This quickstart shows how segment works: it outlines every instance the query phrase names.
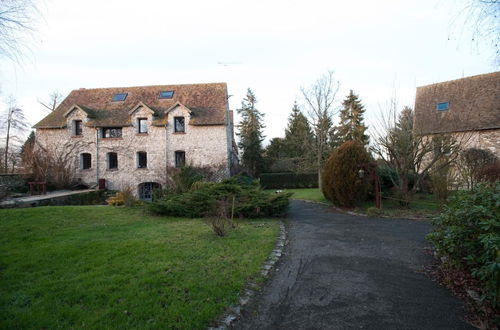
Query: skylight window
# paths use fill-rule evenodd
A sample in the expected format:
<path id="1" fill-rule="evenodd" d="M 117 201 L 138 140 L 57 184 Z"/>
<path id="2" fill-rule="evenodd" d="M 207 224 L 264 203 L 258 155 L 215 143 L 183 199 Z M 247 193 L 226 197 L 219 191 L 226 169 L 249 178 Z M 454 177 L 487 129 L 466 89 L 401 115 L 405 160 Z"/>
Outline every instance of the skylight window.
<path id="1" fill-rule="evenodd" d="M 126 98 L 128 94 L 129 93 L 118 93 L 113 95 L 112 100 L 113 102 L 120 101 L 124 101 Z"/>
<path id="2" fill-rule="evenodd" d="M 436 110 L 440 111 L 444 111 L 449 109 L 449 102 L 440 102 L 442 103 L 437 103 L 436 106 Z"/>
<path id="3" fill-rule="evenodd" d="M 161 99 L 171 99 L 173 97 L 174 91 L 161 91 L 159 97 Z"/>

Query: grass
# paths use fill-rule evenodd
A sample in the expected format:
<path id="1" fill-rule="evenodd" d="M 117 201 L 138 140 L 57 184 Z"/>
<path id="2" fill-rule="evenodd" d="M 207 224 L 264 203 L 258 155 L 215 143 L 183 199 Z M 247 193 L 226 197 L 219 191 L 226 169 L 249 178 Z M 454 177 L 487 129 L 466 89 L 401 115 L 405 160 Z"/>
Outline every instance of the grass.
<path id="1" fill-rule="evenodd" d="M 312 201 L 330 203 L 328 200 L 326 200 L 322 193 L 318 188 L 303 188 L 301 189 L 286 189 L 285 191 L 293 193 L 292 198 L 297 199 L 308 200 Z"/>
<path id="2" fill-rule="evenodd" d="M 216 237 L 202 220 L 159 217 L 144 215 L 140 209 L 87 206 L 67 206 L 4 210 L 0 210 L 0 328 L 10 329 L 17 328 L 57 329 L 68 328 L 114 329 L 132 328 L 193 329 L 206 327 L 230 305 L 237 301 L 239 293 L 250 277 L 258 278 L 260 267 L 272 250 L 279 228 L 276 220 L 239 221 L 239 226 L 223 238 Z"/>
<path id="3" fill-rule="evenodd" d="M 426 194 L 416 194 L 413 201 L 408 208 L 404 208 L 399 205 L 398 201 L 388 198 L 383 198 L 382 203 L 382 209 L 381 214 L 386 216 L 395 217 L 410 217 L 425 218 L 435 216 L 440 211 L 439 204 L 432 195 Z M 317 188 L 306 188 L 302 189 L 288 189 L 285 191 L 293 192 L 292 198 L 314 201 L 318 202 L 331 203 L 330 201 L 326 200 L 321 191 Z M 364 213 L 369 208 L 374 206 L 374 201 L 366 201 L 356 210 Z"/>

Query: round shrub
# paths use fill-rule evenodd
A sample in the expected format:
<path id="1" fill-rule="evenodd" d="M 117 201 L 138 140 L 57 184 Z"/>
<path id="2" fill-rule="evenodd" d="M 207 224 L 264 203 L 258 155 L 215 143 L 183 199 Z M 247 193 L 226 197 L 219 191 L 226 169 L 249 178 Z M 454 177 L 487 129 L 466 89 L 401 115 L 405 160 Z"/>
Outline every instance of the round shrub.
<path id="1" fill-rule="evenodd" d="M 371 162 L 370 156 L 362 144 L 356 141 L 347 141 L 335 150 L 328 158 L 323 168 L 322 177 L 322 190 L 325 197 L 337 205 L 347 207 L 352 207 L 365 199 L 369 188 L 369 184 L 367 180 L 359 177 L 359 165 Z"/>

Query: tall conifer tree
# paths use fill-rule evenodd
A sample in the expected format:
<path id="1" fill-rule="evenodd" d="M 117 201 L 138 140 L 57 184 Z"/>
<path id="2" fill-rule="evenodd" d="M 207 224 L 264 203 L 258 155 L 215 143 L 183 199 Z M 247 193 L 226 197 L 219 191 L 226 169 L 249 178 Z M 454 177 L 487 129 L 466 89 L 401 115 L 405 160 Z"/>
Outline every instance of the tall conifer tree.
<path id="1" fill-rule="evenodd" d="M 248 88 L 246 97 L 242 100 L 241 109 L 237 109 L 237 113 L 242 117 L 238 127 L 239 132 L 237 134 L 240 139 L 238 145 L 242 152 L 242 165 L 253 177 L 257 177 L 264 168 L 264 164 L 262 142 L 264 138 L 262 130 L 265 127 L 262 123 L 263 113 L 259 112 L 255 107 L 257 100 L 250 88 Z"/>
<path id="2" fill-rule="evenodd" d="M 292 107 L 292 111 L 288 119 L 288 124 L 285 133 L 285 150 L 288 157 L 295 158 L 306 157 L 314 142 L 314 137 L 310 126 L 307 119 L 301 111 L 296 101 Z"/>
<path id="3" fill-rule="evenodd" d="M 369 138 L 366 132 L 367 127 L 364 124 L 364 120 L 363 116 L 365 111 L 364 106 L 362 105 L 358 95 L 355 94 L 351 89 L 349 94 L 343 102 L 341 111 L 340 112 L 340 124 L 337 131 L 339 145 L 349 140 L 356 140 L 366 146 L 369 142 Z"/>

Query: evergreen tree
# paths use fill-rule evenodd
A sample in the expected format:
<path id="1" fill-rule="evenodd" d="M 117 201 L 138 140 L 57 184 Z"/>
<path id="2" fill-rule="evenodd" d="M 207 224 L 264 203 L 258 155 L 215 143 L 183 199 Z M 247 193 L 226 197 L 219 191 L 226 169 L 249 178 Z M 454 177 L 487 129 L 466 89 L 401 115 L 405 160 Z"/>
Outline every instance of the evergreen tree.
<path id="1" fill-rule="evenodd" d="M 264 138 L 262 130 L 265 127 L 262 123 L 262 119 L 264 115 L 255 108 L 257 101 L 256 97 L 249 88 L 246 96 L 243 100 L 240 109 L 237 109 L 237 113 L 242 117 L 238 127 L 239 132 L 237 134 L 240 139 L 238 145 L 242 152 L 242 165 L 253 177 L 257 177 L 264 168 L 264 164 L 262 142 Z"/>
<path id="2" fill-rule="evenodd" d="M 363 115 L 365 111 L 364 106 L 362 105 L 358 95 L 354 94 L 351 89 L 349 94 L 343 102 L 341 111 L 340 112 L 340 124 L 338 127 L 338 143 L 341 144 L 350 140 L 355 140 L 365 145 L 367 145 L 369 141 L 369 137 L 365 133 L 367 128 L 364 124 L 364 120 Z"/>
<path id="3" fill-rule="evenodd" d="M 309 156 L 311 148 L 314 142 L 314 137 L 311 128 L 307 119 L 301 111 L 296 101 L 292 107 L 292 111 L 288 119 L 288 124 L 286 129 L 284 142 L 286 155 L 291 158 L 295 158 L 301 160 L 303 160 Z"/>

